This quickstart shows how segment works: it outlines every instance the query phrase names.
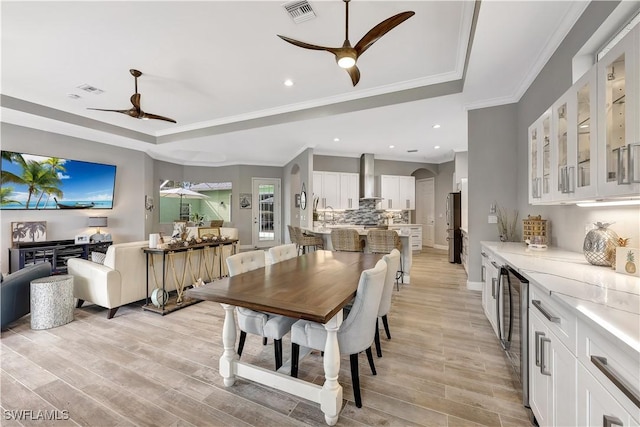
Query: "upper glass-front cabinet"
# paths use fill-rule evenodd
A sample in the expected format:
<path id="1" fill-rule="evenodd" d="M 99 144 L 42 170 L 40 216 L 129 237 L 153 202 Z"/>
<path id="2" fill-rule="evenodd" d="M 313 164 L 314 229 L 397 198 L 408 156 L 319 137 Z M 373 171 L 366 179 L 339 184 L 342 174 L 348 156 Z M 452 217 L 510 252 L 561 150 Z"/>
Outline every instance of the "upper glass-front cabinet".
<path id="1" fill-rule="evenodd" d="M 598 192 L 600 196 L 637 196 L 640 189 L 640 89 L 639 67 L 640 55 L 640 26 L 636 26 L 634 30 L 628 34 L 605 55 L 598 63 L 598 118 L 599 122 L 598 147 L 600 151 L 598 173 L 599 187 Z"/>
<path id="2" fill-rule="evenodd" d="M 553 187 L 555 180 L 555 173 L 552 166 L 551 129 L 551 112 L 547 110 L 535 123 L 530 126 L 529 131 L 529 202 L 533 204 L 537 203 L 550 201 Z"/>

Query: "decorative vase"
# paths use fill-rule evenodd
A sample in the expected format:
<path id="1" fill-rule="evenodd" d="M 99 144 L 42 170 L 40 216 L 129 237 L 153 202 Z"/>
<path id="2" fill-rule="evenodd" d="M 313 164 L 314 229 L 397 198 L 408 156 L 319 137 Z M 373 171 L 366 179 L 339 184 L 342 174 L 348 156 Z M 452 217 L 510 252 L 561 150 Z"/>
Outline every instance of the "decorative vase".
<path id="1" fill-rule="evenodd" d="M 590 264 L 601 266 L 610 266 L 612 265 L 610 257 L 608 256 L 615 247 L 618 246 L 618 236 L 614 231 L 606 228 L 611 224 L 597 222 L 595 224 L 596 228 L 588 232 L 584 239 L 583 250 L 585 257 Z"/>

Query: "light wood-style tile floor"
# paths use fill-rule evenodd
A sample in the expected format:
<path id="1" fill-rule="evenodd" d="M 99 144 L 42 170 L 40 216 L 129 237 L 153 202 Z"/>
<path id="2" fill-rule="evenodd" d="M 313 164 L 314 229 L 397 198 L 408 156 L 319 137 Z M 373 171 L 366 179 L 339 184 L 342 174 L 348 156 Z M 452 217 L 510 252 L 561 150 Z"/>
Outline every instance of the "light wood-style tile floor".
<path id="1" fill-rule="evenodd" d="M 106 320 L 106 309 L 90 305 L 76 310 L 75 321 L 65 326 L 43 331 L 31 330 L 27 315 L 1 334 L 1 425 L 161 426 L 166 425 L 223 426 L 323 426 L 324 418 L 318 405 L 244 380 L 238 380 L 234 386 L 225 388 L 218 373 L 218 359 L 222 351 L 221 338 L 223 311 L 217 303 L 202 302 L 163 317 L 140 309 L 139 305 L 123 306 L 112 320 Z M 378 376 L 372 376 L 364 355 L 359 358 L 364 408 L 357 409 L 353 402 L 348 357 L 342 357 L 340 377 L 345 399 L 338 426 L 530 426 L 520 402 L 521 396 L 498 342 L 482 312 L 480 293 L 466 290 L 466 276 L 462 266 L 448 263 L 445 251 L 427 249 L 413 258 L 412 283 L 395 292 L 389 320 L 393 340 L 387 340 L 382 330 L 383 357 L 376 360 Z M 248 336 L 243 357 L 273 370 L 273 345 L 262 346 L 259 337 Z M 321 384 L 323 380 L 321 354 L 312 353 L 300 362 L 300 377 Z M 52 414 L 65 420 L 15 420 L 11 414 L 22 414 L 34 418 Z M 291 349 L 286 336 L 283 342 L 285 360 Z"/>

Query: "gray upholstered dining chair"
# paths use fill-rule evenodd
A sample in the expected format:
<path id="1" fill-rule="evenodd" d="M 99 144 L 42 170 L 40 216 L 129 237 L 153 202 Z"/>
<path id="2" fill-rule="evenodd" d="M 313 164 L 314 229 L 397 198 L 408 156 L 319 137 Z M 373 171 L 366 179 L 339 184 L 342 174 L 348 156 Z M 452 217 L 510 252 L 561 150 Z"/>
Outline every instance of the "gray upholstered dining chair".
<path id="1" fill-rule="evenodd" d="M 364 247 L 364 242 L 361 241 L 360 236 L 357 230 L 350 228 L 345 228 L 341 229 L 333 229 L 331 232 L 331 240 L 334 251 L 341 251 L 362 252 Z"/>
<path id="2" fill-rule="evenodd" d="M 396 280 L 396 273 L 400 264 L 400 253 L 397 249 L 393 249 L 389 254 L 384 255 L 383 259 L 387 265 L 387 270 L 385 280 L 384 288 L 381 299 L 375 326 L 375 335 L 374 340 L 376 348 L 377 357 L 382 357 L 378 319 L 382 319 L 387 338 L 387 339 L 391 339 L 387 316 L 390 310 L 394 283 Z"/>
<path id="3" fill-rule="evenodd" d="M 269 254 L 271 257 L 273 263 L 277 263 L 298 256 L 298 250 L 296 244 L 292 242 L 292 244 L 279 245 L 269 249 Z"/>
<path id="4" fill-rule="evenodd" d="M 381 260 L 372 268 L 362 272 L 353 304 L 349 313 L 337 332 L 337 336 L 340 353 L 350 355 L 350 362 L 352 382 L 356 406 L 360 408 L 362 404 L 359 382 L 358 361 L 358 354 L 365 350 L 372 373 L 376 375 L 371 348 L 375 332 L 373 326 L 378 312 L 386 275 L 387 266 L 385 261 Z M 299 346 L 324 351 L 327 333 L 323 324 L 299 319 L 291 328 L 292 355 L 291 377 L 297 377 L 299 360 Z"/>
<path id="5" fill-rule="evenodd" d="M 367 245 L 371 253 L 380 253 L 387 254 L 391 252 L 394 248 L 401 252 L 402 248 L 402 242 L 396 230 L 370 230 L 367 235 Z M 404 272 L 401 258 L 395 277 L 397 289 L 399 290 L 399 280 L 403 282 L 404 278 Z"/>
<path id="6" fill-rule="evenodd" d="M 249 333 L 263 337 L 263 344 L 269 338 L 274 340 L 275 365 L 277 371 L 282 365 L 282 337 L 288 333 L 296 319 L 278 315 L 257 311 L 242 307 L 237 307 L 236 310 L 238 325 L 241 331 L 238 349 L 238 356 L 241 356 L 247 333 Z M 265 267 L 265 252 L 261 250 L 243 252 L 229 256 L 226 261 L 230 277 L 243 273 Z"/>

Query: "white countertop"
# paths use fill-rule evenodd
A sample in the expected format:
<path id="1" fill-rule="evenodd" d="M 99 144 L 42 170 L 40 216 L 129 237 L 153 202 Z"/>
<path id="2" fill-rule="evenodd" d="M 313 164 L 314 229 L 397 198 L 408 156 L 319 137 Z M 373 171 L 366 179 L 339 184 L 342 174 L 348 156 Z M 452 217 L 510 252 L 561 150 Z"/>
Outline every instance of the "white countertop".
<path id="1" fill-rule="evenodd" d="M 365 228 L 362 226 L 354 225 L 344 226 L 340 225 L 336 227 L 336 226 L 331 225 L 323 227 L 303 228 L 301 229 L 317 234 L 327 234 L 325 235 L 331 234 L 331 230 L 335 228 L 352 228 L 358 231 L 359 235 L 366 236 L 371 229 Z M 399 230 L 398 235 L 401 237 L 406 236 L 410 236 L 410 230 Z M 401 225 L 406 225 L 405 223 Z"/>
<path id="2" fill-rule="evenodd" d="M 573 252 L 550 248 L 546 250 L 531 250 L 523 243 L 481 242 L 481 244 L 532 282 L 534 282 L 574 309 L 582 316 L 605 330 L 636 351 L 640 353 L 640 278 L 619 273 L 608 267 L 596 266 L 589 264 L 582 253 Z"/>

